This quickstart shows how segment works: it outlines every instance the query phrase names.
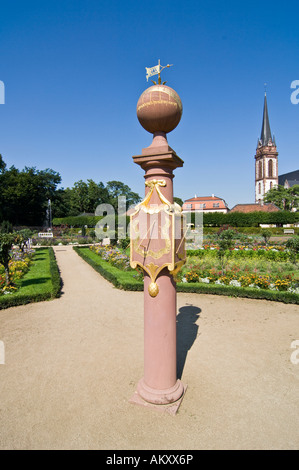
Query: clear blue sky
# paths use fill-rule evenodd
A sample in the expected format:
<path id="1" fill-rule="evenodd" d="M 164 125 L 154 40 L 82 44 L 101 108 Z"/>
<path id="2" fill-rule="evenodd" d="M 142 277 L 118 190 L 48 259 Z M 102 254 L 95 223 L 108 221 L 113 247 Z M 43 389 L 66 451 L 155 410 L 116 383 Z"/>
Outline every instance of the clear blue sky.
<path id="1" fill-rule="evenodd" d="M 13 1 L 5 2 L 0 0 L 0 79 L 5 85 L 5 104 L 0 106 L 0 152 L 8 165 L 17 167 L 34 166 L 39 169 L 52 168 L 61 174 L 63 187 L 72 186 L 75 181 L 91 178 L 97 181 L 121 180 L 142 196 L 144 192 L 143 170 L 133 163 L 132 156 L 138 154 L 151 143 L 151 135 L 140 126 L 136 116 L 136 105 L 141 92 L 151 84 L 146 82 L 145 67 L 157 65 L 159 57 L 162 65 L 175 64 L 163 72 L 162 78 L 179 93 L 183 104 L 183 115 L 180 125 L 168 135 L 169 144 L 185 162 L 184 167 L 176 170 L 175 195 L 183 199 L 214 194 L 224 198 L 230 208 L 237 203 L 254 202 L 254 157 L 257 141 L 261 130 L 265 81 L 267 85 L 268 106 L 271 130 L 275 135 L 279 153 L 279 174 L 299 168 L 299 106 L 291 103 L 291 82 L 299 78 L 299 49 L 299 2 L 222 1 L 132 0 Z"/>

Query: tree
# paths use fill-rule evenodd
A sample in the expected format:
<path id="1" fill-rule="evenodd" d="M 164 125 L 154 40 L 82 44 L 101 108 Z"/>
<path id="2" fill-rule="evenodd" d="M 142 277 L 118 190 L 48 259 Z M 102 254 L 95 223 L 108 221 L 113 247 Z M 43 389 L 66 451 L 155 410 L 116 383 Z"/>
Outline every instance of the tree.
<path id="1" fill-rule="evenodd" d="M 281 209 L 290 211 L 294 208 L 299 208 L 299 185 L 295 185 L 290 188 L 286 188 L 283 186 L 279 185 L 273 188 L 268 191 L 265 195 L 264 201 L 268 203 L 272 203 Z"/>
<path id="2" fill-rule="evenodd" d="M 16 234 L 12 233 L 0 233 L 0 263 L 4 266 L 5 274 L 5 280 L 7 287 L 10 283 L 9 274 L 9 262 L 11 258 L 11 251 L 12 247 L 15 242 L 16 238 Z"/>
<path id="3" fill-rule="evenodd" d="M 217 254 L 221 264 L 222 275 L 224 272 L 225 262 L 226 260 L 230 255 L 233 248 L 235 244 L 236 233 L 235 230 L 229 228 L 224 230 L 220 229 L 218 233 L 218 240 L 217 240 L 219 247 Z"/>
<path id="4" fill-rule="evenodd" d="M 183 201 L 181 198 L 177 197 L 173 197 L 174 202 L 176 203 L 182 207 L 184 202 Z"/>
<path id="5" fill-rule="evenodd" d="M 298 235 L 294 237 L 293 237 L 288 240 L 286 244 L 286 248 L 290 251 L 290 257 L 293 263 L 296 264 L 297 260 L 297 256 L 299 253 L 299 237 Z"/>
<path id="6" fill-rule="evenodd" d="M 57 185 L 61 182 L 60 174 L 51 169 L 40 171 L 35 168 L 30 168 L 26 167 L 21 171 L 13 166 L 9 170 L 4 169 L 0 174 L 0 184 L 1 188 L 0 197 L 0 220 L 7 220 L 16 225 L 42 225 L 45 216 L 48 200 L 54 198 Z"/>
<path id="7" fill-rule="evenodd" d="M 58 218 L 65 217 L 69 215 L 71 215 L 70 205 L 70 201 L 69 192 L 66 190 L 68 189 L 60 188 L 55 191 L 55 192 L 51 200 L 51 206 L 52 218 L 54 217 Z"/>
<path id="8" fill-rule="evenodd" d="M 9 233 L 13 232 L 13 228 L 12 224 L 8 221 L 2 221 L 0 233 Z"/>
<path id="9" fill-rule="evenodd" d="M 65 215 L 73 215 L 75 216 L 85 212 L 88 213 L 94 213 L 98 205 L 104 203 L 109 203 L 109 193 L 107 189 L 102 182 L 96 183 L 92 179 L 88 179 L 87 182 L 80 180 L 77 182 L 75 182 L 73 188 L 68 188 L 64 191 L 65 195 L 64 200 L 68 201 L 69 209 L 69 213 Z M 55 216 L 59 217 L 58 215 Z"/>
<path id="10" fill-rule="evenodd" d="M 15 242 L 19 247 L 22 252 L 24 251 L 25 247 L 28 243 L 30 238 L 32 237 L 33 233 L 30 229 L 23 229 L 17 232 L 16 233 Z"/>
<path id="11" fill-rule="evenodd" d="M 0 173 L 3 173 L 5 171 L 6 167 L 6 165 L 3 159 L 1 153 L 0 155 Z"/>
<path id="12" fill-rule="evenodd" d="M 77 212 L 76 216 L 80 213 L 88 212 L 89 206 L 88 190 L 88 186 L 87 183 L 82 180 L 77 181 L 79 182 L 75 182 L 73 187 L 71 191 L 71 208 Z"/>
<path id="13" fill-rule="evenodd" d="M 266 245 L 268 245 L 269 240 L 272 234 L 271 230 L 267 229 L 263 229 L 261 233 L 262 238 L 263 237 L 265 244 Z"/>
<path id="14" fill-rule="evenodd" d="M 119 181 L 109 181 L 106 186 L 109 193 L 109 203 L 113 206 L 116 211 L 118 207 L 118 197 L 123 195 L 126 199 L 126 206 L 127 210 L 130 206 L 137 204 L 141 199 L 139 195 L 131 190 L 128 186 L 123 183 Z"/>
<path id="15" fill-rule="evenodd" d="M 107 203 L 109 202 L 109 192 L 102 182 L 96 183 L 91 179 L 87 179 L 88 185 L 88 193 L 90 212 L 95 212 L 96 207 L 100 204 Z"/>
<path id="16" fill-rule="evenodd" d="M 289 188 L 291 203 L 292 204 L 290 208 L 290 210 L 299 208 L 299 185 L 297 184 Z"/>

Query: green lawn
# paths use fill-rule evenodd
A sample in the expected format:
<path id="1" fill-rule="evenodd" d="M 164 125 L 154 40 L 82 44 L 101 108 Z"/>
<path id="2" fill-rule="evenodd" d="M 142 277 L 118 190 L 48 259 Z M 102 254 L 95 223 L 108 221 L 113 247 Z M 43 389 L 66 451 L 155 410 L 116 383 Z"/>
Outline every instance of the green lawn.
<path id="1" fill-rule="evenodd" d="M 61 283 L 58 269 L 54 253 L 52 248 L 44 248 L 42 249 L 37 249 L 33 257 L 32 264 L 28 272 L 17 282 L 18 290 L 12 294 L 2 295 L 0 298 L 0 309 L 7 308 L 13 306 L 51 299 L 59 296 Z"/>

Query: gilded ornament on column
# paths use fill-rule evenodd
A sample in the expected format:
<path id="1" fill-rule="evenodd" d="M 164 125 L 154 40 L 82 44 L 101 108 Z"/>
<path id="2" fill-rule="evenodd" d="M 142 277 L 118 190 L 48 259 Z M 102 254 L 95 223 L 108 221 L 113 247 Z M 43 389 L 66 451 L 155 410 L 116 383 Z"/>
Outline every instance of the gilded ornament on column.
<path id="1" fill-rule="evenodd" d="M 135 211 L 130 217 L 131 235 L 131 244 L 130 263 L 132 268 L 139 266 L 150 276 L 151 280 L 149 288 L 149 294 L 153 297 L 157 296 L 160 291 L 156 282 L 158 275 L 165 267 L 174 275 L 179 271 L 185 262 L 186 258 L 185 245 L 185 218 L 179 205 L 175 203 L 170 203 L 160 189 L 166 186 L 165 180 L 157 180 L 153 179 L 145 183 L 150 190 L 141 203 L 136 206 Z"/>

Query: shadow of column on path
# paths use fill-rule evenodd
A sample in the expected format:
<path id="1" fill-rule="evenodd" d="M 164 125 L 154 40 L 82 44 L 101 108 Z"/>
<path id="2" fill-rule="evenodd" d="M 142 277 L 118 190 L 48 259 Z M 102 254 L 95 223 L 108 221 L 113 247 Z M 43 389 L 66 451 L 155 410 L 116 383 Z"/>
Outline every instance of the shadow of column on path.
<path id="1" fill-rule="evenodd" d="M 200 315 L 201 309 L 195 306 L 191 305 L 187 305 L 180 308 L 177 317 L 177 377 L 181 380 L 182 375 L 188 352 L 191 348 L 198 335 L 198 326 L 196 323 Z"/>

